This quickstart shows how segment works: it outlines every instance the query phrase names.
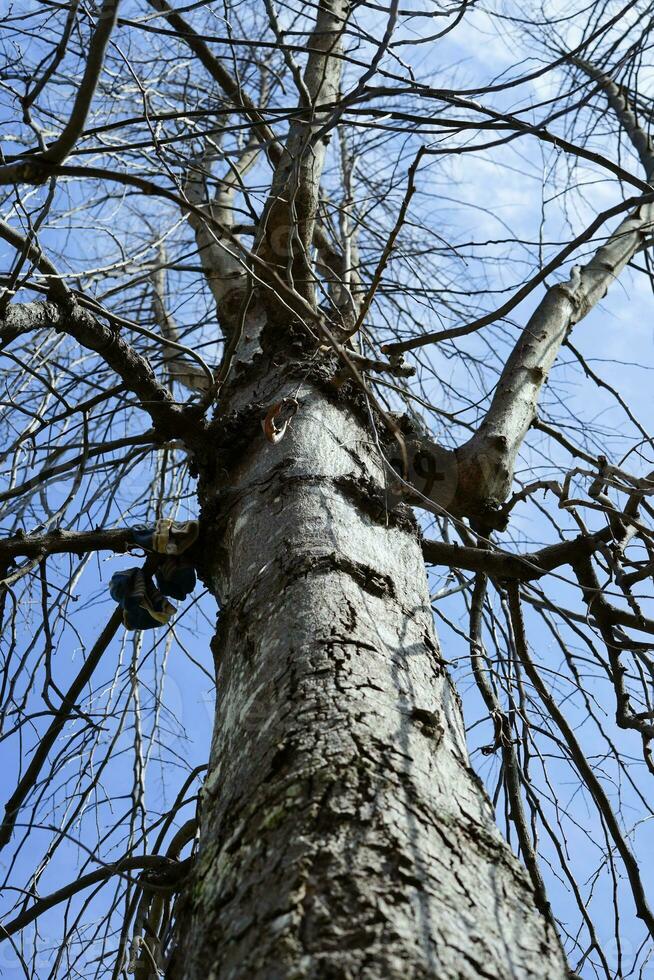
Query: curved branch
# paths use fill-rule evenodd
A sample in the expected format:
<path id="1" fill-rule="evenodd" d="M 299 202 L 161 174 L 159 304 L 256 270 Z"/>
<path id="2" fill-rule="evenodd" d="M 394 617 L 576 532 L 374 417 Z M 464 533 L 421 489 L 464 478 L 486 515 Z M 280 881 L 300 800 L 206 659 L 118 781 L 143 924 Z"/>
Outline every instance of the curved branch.
<path id="1" fill-rule="evenodd" d="M 0 237 L 17 249 L 24 250 L 28 257 L 47 277 L 53 300 L 10 306 L 0 321 L 0 338 L 6 333 L 8 340 L 27 330 L 41 328 L 47 324 L 71 336 L 85 347 L 98 353 L 123 381 L 128 389 L 137 395 L 143 408 L 150 416 L 160 432 L 172 435 L 183 436 L 189 429 L 187 414 L 175 404 L 169 391 L 159 383 L 148 361 L 134 350 L 116 330 L 103 324 L 88 310 L 81 305 L 77 296 L 69 290 L 53 265 L 45 258 L 36 244 L 29 241 L 4 221 L 0 220 Z"/>
<path id="2" fill-rule="evenodd" d="M 572 565 L 578 561 L 591 555 L 612 539 L 613 531 L 609 526 L 594 534 L 579 535 L 572 540 L 555 544 L 529 554 L 519 555 L 497 549 L 490 551 L 433 540 L 422 540 L 423 555 L 427 563 L 462 568 L 470 571 L 486 573 L 490 577 L 498 579 L 511 579 L 526 581 L 539 578 L 564 565 Z"/>

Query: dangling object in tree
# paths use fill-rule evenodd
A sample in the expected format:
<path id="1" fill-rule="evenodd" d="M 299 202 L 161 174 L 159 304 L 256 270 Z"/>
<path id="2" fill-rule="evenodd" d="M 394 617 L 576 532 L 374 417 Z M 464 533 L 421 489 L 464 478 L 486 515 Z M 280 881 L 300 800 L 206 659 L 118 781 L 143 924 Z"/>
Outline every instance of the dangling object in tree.
<path id="1" fill-rule="evenodd" d="M 155 575 L 159 590 L 165 595 L 180 600 L 185 599 L 194 589 L 197 582 L 195 568 L 191 563 L 179 557 L 170 557 L 163 560 L 156 568 Z"/>
<path id="2" fill-rule="evenodd" d="M 164 596 L 142 569 L 136 568 L 114 572 L 110 582 L 110 594 L 123 610 L 123 621 L 126 628 L 131 630 L 156 628 L 170 620 L 176 609 Z"/>
<path id="3" fill-rule="evenodd" d="M 176 609 L 164 596 L 170 596 L 179 600 L 185 599 L 194 589 L 197 580 L 194 565 L 180 556 L 196 542 L 199 531 L 199 523 L 195 520 L 177 522 L 170 519 L 160 519 L 153 525 L 135 525 L 132 529 L 133 543 L 144 550 L 165 558 L 149 557 L 145 568 L 136 568 L 119 571 L 112 576 L 109 589 L 112 597 L 122 608 L 124 625 L 128 629 L 150 629 L 168 623 Z M 156 586 L 153 581 L 149 570 L 155 562 Z"/>
<path id="4" fill-rule="evenodd" d="M 183 522 L 177 522 L 170 519 L 159 519 L 154 526 L 134 525 L 133 534 L 134 543 L 145 550 L 160 554 L 179 555 L 186 551 L 197 539 L 199 531 L 199 522 L 195 520 Z"/>

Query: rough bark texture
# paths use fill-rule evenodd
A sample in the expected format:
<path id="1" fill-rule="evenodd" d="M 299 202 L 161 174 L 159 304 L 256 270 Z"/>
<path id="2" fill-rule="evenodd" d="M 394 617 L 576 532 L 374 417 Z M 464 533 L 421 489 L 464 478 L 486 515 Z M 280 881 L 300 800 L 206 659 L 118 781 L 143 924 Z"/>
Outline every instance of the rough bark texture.
<path id="1" fill-rule="evenodd" d="M 436 642 L 419 538 L 410 512 L 385 511 L 382 467 L 364 413 L 326 395 L 320 384 L 293 382 L 272 367 L 236 389 L 222 427 L 222 472 L 203 481 L 208 577 L 222 605 L 215 646 L 218 696 L 210 771 L 201 801 L 201 850 L 185 914 L 182 943 L 167 976 L 189 980 L 340 977 L 347 978 L 562 978 L 568 974 L 558 940 L 536 907 L 527 875 L 497 832 L 488 798 L 468 763 L 459 700 L 447 676 Z M 284 439 L 275 446 L 265 441 L 259 422 L 267 407 L 285 396 L 296 396 L 301 405 Z M 227 432 L 232 432 L 232 457 L 227 456 Z"/>

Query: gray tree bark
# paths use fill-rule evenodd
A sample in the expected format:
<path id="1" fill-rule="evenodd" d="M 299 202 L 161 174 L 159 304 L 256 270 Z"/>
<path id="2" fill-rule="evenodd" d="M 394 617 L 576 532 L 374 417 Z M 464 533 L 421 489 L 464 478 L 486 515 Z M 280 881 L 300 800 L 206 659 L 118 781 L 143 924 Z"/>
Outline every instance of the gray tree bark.
<path id="1" fill-rule="evenodd" d="M 183 937 L 167 976 L 187 980 L 312 978 L 563 978 L 567 965 L 546 909 L 537 909 L 528 876 L 496 829 L 490 802 L 468 762 L 460 704 L 436 641 L 418 532 L 410 510 L 385 508 L 384 466 L 364 406 L 330 390 L 316 375 L 303 383 L 293 379 L 293 365 L 275 369 L 273 355 L 258 358 L 256 370 L 236 364 L 229 403 L 217 425 L 218 470 L 203 461 L 202 486 L 208 582 L 222 605 L 216 639 L 217 703 L 210 771 L 201 799 L 201 846 L 193 882 L 181 911 Z M 279 444 L 267 442 L 259 422 L 271 405 L 285 397 L 297 397 L 300 407 Z"/>

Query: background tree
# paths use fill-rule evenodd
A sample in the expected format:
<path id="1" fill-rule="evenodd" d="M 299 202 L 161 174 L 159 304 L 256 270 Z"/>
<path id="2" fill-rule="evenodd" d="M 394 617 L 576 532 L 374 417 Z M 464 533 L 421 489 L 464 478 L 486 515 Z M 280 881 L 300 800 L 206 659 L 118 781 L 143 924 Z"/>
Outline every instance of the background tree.
<path id="1" fill-rule="evenodd" d="M 27 977 L 483 977 L 648 976 L 654 921 L 648 900 L 652 708 L 652 445 L 641 415 L 647 412 L 648 325 L 654 153 L 648 134 L 651 6 L 642 2 L 535 6 L 319 3 L 33 0 L 4 10 L 2 292 L 2 677 L 0 705 L 5 766 L 3 968 Z M 199 521 L 199 537 L 188 551 L 203 583 L 175 618 L 154 630 L 127 631 L 106 590 L 117 568 L 143 568 L 146 582 L 159 561 L 147 535 L 164 518 Z"/>

